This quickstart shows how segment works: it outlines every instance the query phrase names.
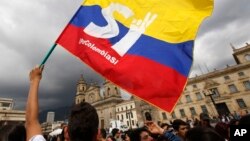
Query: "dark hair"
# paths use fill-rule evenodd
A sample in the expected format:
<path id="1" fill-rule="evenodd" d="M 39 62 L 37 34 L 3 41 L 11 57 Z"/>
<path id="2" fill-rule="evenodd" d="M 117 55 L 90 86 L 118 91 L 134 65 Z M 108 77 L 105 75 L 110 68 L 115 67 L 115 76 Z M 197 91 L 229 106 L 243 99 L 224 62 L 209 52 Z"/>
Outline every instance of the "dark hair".
<path id="1" fill-rule="evenodd" d="M 17 124 L 19 125 L 13 124 L 6 124 L 8 125 L 4 125 L 1 129 L 0 133 L 1 135 L 0 140 L 6 141 L 4 140 L 11 141 L 26 141 L 26 130 L 23 124 Z"/>
<path id="2" fill-rule="evenodd" d="M 121 137 L 122 140 L 125 140 L 126 138 L 126 134 L 122 134 Z"/>
<path id="3" fill-rule="evenodd" d="M 116 137 L 114 136 L 118 133 L 119 129 L 115 128 L 114 129 L 113 128 L 111 132 L 113 137 Z"/>
<path id="4" fill-rule="evenodd" d="M 239 121 L 239 125 L 250 125 L 250 114 L 243 116 Z"/>
<path id="5" fill-rule="evenodd" d="M 105 139 L 107 135 L 106 130 L 102 128 L 101 127 L 100 131 L 102 138 L 104 138 Z"/>
<path id="6" fill-rule="evenodd" d="M 177 119 L 173 121 L 172 126 L 174 129 L 174 130 L 178 131 L 181 124 L 182 125 L 186 125 L 187 127 L 188 124 L 182 120 L 181 119 Z"/>
<path id="7" fill-rule="evenodd" d="M 51 137 L 50 141 L 57 141 L 57 136 L 52 136 L 54 137 Z"/>
<path id="8" fill-rule="evenodd" d="M 69 136 L 71 141 L 81 141 L 83 140 L 90 141 L 94 140 L 98 132 L 98 128 L 99 122 L 98 115 L 96 109 L 88 103 L 84 102 L 81 103 L 76 105 L 72 108 L 69 119 L 68 128 Z"/>
<path id="9" fill-rule="evenodd" d="M 125 131 L 121 136 L 122 140 L 125 140 L 127 134 L 129 137 L 130 135 L 132 131 L 133 130 L 128 129 L 130 130 Z"/>
<path id="10" fill-rule="evenodd" d="M 197 127 L 195 127 L 193 128 L 188 131 L 187 130 L 186 137 L 186 141 L 225 141 L 225 139 L 218 134 L 218 133 L 213 130 L 209 128 Z"/>
<path id="11" fill-rule="evenodd" d="M 145 128 L 138 128 L 133 130 L 129 133 L 131 134 L 128 134 L 130 138 L 130 141 L 140 141 L 141 139 L 141 138 L 140 134 L 144 131 L 149 133 L 149 131 Z"/>

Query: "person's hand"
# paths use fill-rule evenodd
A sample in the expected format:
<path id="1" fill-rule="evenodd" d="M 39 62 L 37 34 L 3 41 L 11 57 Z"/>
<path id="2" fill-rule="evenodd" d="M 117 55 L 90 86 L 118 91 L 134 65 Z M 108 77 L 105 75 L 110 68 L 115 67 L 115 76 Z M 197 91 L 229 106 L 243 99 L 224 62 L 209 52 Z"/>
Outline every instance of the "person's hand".
<path id="1" fill-rule="evenodd" d="M 147 121 L 146 120 L 145 125 L 148 129 L 150 133 L 151 132 L 153 134 L 158 134 L 162 135 L 164 131 L 165 130 L 160 127 L 155 123 L 151 121 Z"/>
<path id="2" fill-rule="evenodd" d="M 42 65 L 41 67 L 37 66 L 31 70 L 29 74 L 30 82 L 39 81 L 40 81 L 42 77 L 42 73 L 44 66 Z"/>

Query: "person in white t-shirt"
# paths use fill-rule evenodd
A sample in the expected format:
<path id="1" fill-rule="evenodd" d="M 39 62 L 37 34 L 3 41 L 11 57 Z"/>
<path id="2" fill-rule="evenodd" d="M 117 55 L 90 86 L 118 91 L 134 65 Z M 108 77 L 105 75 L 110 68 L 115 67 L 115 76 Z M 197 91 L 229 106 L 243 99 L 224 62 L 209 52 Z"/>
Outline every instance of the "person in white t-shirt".
<path id="1" fill-rule="evenodd" d="M 81 140 L 92 141 L 96 141 L 98 136 L 97 137 L 98 132 L 99 120 L 98 115 L 96 110 L 93 106 L 88 103 L 84 102 L 82 102 L 82 103 L 74 105 L 71 110 L 68 126 L 66 126 L 64 131 L 63 134 L 66 141 L 77 141 Z M 30 79 L 30 86 L 28 98 L 26 108 L 26 130 L 27 140 L 30 141 L 45 141 L 45 139 L 42 135 L 41 125 L 40 124 L 38 120 L 38 113 L 39 109 L 38 104 L 38 90 L 40 81 L 42 77 L 43 66 L 41 67 L 36 67 L 31 71 L 29 75 Z"/>
<path id="2" fill-rule="evenodd" d="M 42 77 L 43 66 L 39 67 L 38 66 L 31 70 L 31 71 L 29 75 L 30 83 L 30 85 L 28 97 L 26 107 L 26 137 L 28 141 L 45 141 L 45 139 L 42 135 L 42 131 L 41 126 L 38 119 L 38 113 L 39 109 L 38 104 L 38 90 L 40 82 L 40 81 Z"/>

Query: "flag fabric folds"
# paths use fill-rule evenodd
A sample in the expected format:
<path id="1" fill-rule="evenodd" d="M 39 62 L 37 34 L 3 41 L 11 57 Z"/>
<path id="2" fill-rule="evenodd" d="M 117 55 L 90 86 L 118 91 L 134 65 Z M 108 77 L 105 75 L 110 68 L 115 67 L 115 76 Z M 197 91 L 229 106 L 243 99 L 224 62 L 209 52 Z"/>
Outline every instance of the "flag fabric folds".
<path id="1" fill-rule="evenodd" d="M 57 40 L 56 43 L 60 45 L 76 56 L 106 78 L 135 96 L 165 111 L 171 112 L 179 98 L 186 84 L 192 63 L 194 40 L 199 26 L 204 18 L 211 14 L 213 7 L 213 0 L 101 0 L 85 0 Z"/>

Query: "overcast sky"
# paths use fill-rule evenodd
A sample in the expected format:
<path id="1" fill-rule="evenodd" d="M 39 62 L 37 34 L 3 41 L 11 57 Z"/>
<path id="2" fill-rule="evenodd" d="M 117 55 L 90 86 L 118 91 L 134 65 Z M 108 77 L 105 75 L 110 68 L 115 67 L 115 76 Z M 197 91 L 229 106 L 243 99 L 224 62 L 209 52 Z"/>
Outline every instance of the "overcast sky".
<path id="1" fill-rule="evenodd" d="M 24 109 L 27 96 L 29 84 L 28 77 L 28 73 L 33 66 L 40 63 L 48 51 L 82 2 L 82 0 L 19 0 L 1 0 L 0 3 L 0 76 L 0 97 L 15 99 L 15 109 Z M 214 68 L 219 69 L 225 68 L 226 64 L 234 65 L 235 63 L 232 57 L 232 50 L 230 44 L 231 43 L 237 48 L 244 46 L 246 42 L 250 42 L 250 15 L 250 5 L 249 0 L 215 0 L 215 6 L 212 17 L 207 18 L 200 27 L 195 44 L 194 55 L 194 61 L 191 76 L 198 75 L 207 72 L 206 66 L 211 72 Z M 82 73 L 86 81 L 90 83 L 95 82 L 102 85 L 103 78 L 84 65 L 84 64 L 61 47 L 57 47 L 52 54 L 46 64 L 40 89 L 40 103 L 42 109 L 54 107 L 58 107 L 72 104 L 76 91 L 76 84 Z"/>

